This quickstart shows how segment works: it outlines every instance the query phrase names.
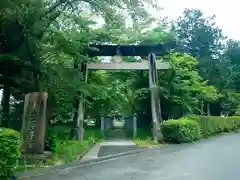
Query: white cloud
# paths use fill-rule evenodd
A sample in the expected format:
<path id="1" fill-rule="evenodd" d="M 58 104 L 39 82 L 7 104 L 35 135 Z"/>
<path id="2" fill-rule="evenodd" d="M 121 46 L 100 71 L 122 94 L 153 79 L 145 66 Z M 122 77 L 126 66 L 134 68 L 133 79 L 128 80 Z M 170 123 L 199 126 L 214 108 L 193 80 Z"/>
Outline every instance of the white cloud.
<path id="1" fill-rule="evenodd" d="M 161 15 L 169 17 L 170 21 L 175 19 L 180 15 L 181 15 L 185 8 L 194 8 L 201 9 L 203 12 L 205 16 L 209 16 L 216 15 L 216 22 L 219 27 L 223 30 L 224 34 L 230 38 L 237 39 L 235 40 L 240 40 L 240 25 L 238 21 L 238 19 L 240 15 L 239 6 L 240 8 L 240 1 L 234 0 L 223 1 L 215 0 L 200 0 L 202 1 L 196 0 L 157 0 L 159 1 L 159 5 L 165 9 L 161 13 Z"/>

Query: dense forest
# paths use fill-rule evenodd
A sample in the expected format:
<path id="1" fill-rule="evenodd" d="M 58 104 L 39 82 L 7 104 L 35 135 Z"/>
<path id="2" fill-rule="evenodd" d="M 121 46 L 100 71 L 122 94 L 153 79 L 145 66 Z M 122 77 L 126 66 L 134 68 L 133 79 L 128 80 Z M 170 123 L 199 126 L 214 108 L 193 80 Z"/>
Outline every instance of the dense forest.
<path id="1" fill-rule="evenodd" d="M 47 122 L 72 122 L 76 108 L 76 101 L 83 94 L 85 98 L 85 118 L 99 119 L 99 115 L 127 115 L 135 113 L 139 116 L 139 126 L 149 125 L 151 118 L 150 102 L 148 84 L 148 71 L 91 71 L 86 83 L 82 66 L 87 62 L 94 62 L 101 61 L 100 57 L 89 58 L 87 51 L 89 43 L 130 44 L 155 44 L 175 41 L 185 51 L 180 53 L 173 52 L 157 59 L 169 62 L 173 68 L 158 72 L 159 92 L 163 119 L 175 118 L 188 114 L 220 115 L 223 113 L 227 115 L 240 115 L 240 83 L 238 78 L 240 74 L 240 42 L 225 37 L 221 29 L 215 24 L 214 17 L 205 17 L 199 9 L 186 9 L 176 21 L 171 22 L 165 17 L 158 17 L 150 12 L 161 12 L 161 5 L 149 0 L 61 0 L 5 0 L 0 2 L 0 87 L 2 91 L 1 110 L 1 126 L 20 130 L 23 111 L 24 97 L 25 93 L 43 91 L 48 93 Z M 138 61 L 139 58 L 123 57 L 123 62 Z"/>

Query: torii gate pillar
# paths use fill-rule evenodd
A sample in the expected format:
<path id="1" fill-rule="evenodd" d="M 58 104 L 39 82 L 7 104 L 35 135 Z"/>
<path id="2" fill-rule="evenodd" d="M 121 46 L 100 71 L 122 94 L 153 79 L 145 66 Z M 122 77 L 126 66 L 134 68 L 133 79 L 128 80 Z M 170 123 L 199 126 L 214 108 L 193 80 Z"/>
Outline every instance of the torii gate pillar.
<path id="1" fill-rule="evenodd" d="M 156 58 L 155 54 L 154 53 L 150 53 L 148 57 L 149 61 L 149 84 L 151 103 L 151 110 L 152 116 L 153 126 L 152 130 L 153 136 L 154 141 L 157 142 L 158 140 L 158 136 L 160 133 L 160 126 L 159 121 L 161 121 L 161 113 L 160 102 L 158 90 L 157 84 L 158 85 L 157 77 Z"/>

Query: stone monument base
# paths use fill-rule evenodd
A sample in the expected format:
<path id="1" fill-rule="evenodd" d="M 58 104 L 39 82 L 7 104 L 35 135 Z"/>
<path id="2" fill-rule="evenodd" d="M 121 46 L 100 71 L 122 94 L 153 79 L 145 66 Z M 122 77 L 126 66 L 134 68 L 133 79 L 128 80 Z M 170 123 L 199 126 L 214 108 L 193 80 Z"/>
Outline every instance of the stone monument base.
<path id="1" fill-rule="evenodd" d="M 48 151 L 44 151 L 44 153 L 42 154 L 21 154 L 20 160 L 20 164 L 27 164 L 29 165 L 34 164 L 45 163 L 49 161 L 50 160 L 52 160 L 52 152 Z"/>

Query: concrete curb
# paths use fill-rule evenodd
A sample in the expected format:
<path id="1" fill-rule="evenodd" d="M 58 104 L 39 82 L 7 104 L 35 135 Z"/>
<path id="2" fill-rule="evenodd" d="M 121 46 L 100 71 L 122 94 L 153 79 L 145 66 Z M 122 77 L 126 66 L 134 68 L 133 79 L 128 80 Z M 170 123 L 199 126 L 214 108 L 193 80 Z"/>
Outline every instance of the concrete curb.
<path id="1" fill-rule="evenodd" d="M 108 160 L 112 160 L 123 157 L 138 154 L 149 148 L 139 148 L 139 149 L 121 153 L 116 154 L 102 157 L 94 159 L 81 161 L 76 161 L 69 164 L 65 164 L 53 166 L 54 167 L 40 169 L 29 171 L 30 172 L 16 173 L 16 175 L 17 179 L 20 180 L 28 179 L 34 177 L 42 176 L 60 172 L 62 171 L 66 171 L 84 166 L 91 165 L 91 164 L 100 163 Z"/>

